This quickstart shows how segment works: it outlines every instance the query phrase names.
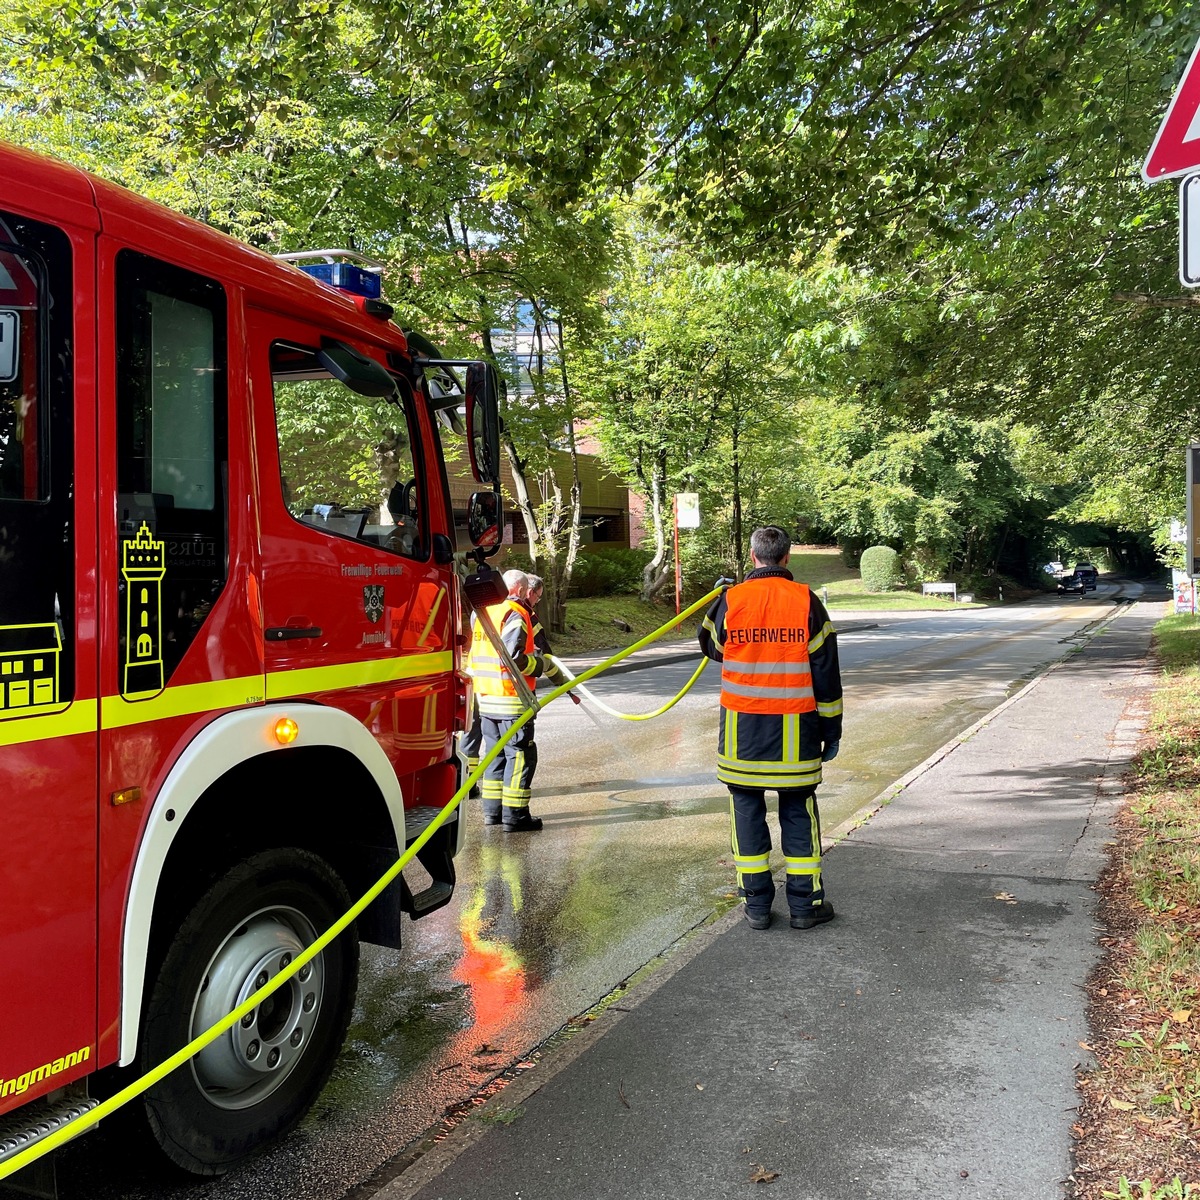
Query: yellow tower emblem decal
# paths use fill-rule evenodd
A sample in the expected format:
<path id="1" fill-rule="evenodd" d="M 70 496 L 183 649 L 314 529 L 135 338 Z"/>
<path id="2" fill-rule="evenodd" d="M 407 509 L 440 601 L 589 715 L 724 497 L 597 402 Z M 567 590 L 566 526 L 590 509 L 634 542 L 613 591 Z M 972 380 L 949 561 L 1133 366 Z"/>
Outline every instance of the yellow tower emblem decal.
<path id="1" fill-rule="evenodd" d="M 122 694 L 127 699 L 147 698 L 161 692 L 164 686 L 164 673 L 161 651 L 161 583 L 166 571 L 164 542 L 154 538 L 148 525 L 143 522 L 135 538 L 123 543 L 122 575 L 126 582 L 125 658 L 122 681 Z"/>

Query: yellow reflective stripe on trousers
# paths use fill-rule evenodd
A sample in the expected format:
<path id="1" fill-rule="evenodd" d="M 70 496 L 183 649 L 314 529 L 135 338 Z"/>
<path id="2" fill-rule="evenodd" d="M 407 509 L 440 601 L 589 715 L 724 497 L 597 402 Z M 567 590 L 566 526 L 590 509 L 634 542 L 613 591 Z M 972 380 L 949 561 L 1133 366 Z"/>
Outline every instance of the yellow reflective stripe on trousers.
<path id="1" fill-rule="evenodd" d="M 508 783 L 503 786 L 502 794 L 503 804 L 508 807 L 527 807 L 531 798 L 531 789 L 512 783 Z M 524 750 L 518 749 L 513 758 L 510 780 L 517 780 L 523 777 L 525 771 L 526 755 Z"/>
<path id="2" fill-rule="evenodd" d="M 740 873 L 755 873 L 769 870 L 769 852 L 760 855 L 747 857 L 734 856 L 735 866 Z"/>
<path id="3" fill-rule="evenodd" d="M 785 856 L 787 874 L 800 875 L 808 874 L 813 876 L 820 871 L 821 857 L 793 857 Z"/>
<path id="4" fill-rule="evenodd" d="M 744 886 L 741 870 L 736 870 L 736 866 L 739 856 L 739 848 L 737 835 L 736 816 L 732 794 L 729 800 L 729 811 L 731 838 L 731 848 L 735 866 L 737 881 L 739 888 Z"/>

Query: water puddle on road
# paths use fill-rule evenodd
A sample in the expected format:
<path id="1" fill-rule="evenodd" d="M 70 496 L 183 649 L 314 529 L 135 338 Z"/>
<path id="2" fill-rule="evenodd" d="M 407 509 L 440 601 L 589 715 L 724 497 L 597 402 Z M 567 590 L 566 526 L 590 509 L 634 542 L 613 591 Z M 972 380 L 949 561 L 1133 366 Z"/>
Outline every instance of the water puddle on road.
<path id="1" fill-rule="evenodd" d="M 991 710 L 998 703 L 995 695 L 983 695 L 972 698 L 960 697 L 937 704 L 922 703 L 919 697 L 873 702 L 866 710 L 849 711 L 842 745 L 846 748 L 824 771 L 824 781 L 819 791 L 823 827 L 828 831 L 849 818 L 883 792 L 889 786 Z"/>

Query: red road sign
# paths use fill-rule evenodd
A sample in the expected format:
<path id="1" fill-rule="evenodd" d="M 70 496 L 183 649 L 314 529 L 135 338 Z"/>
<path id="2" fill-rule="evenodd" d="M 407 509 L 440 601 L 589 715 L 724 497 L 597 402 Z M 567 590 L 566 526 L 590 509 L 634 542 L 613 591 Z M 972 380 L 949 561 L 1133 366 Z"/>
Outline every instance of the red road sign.
<path id="1" fill-rule="evenodd" d="M 1198 62 L 1200 47 L 1198 43 L 1191 56 L 1142 169 L 1143 178 L 1149 183 L 1184 174 L 1200 168 L 1200 66 Z"/>

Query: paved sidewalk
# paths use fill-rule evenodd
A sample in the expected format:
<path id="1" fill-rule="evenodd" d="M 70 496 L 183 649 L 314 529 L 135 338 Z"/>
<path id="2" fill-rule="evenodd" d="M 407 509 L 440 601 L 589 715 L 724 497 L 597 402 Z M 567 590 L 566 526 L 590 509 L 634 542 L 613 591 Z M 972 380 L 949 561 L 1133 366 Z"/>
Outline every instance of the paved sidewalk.
<path id="1" fill-rule="evenodd" d="M 1076 1069 L 1088 1065 L 1084 983 L 1097 958 L 1094 890 L 1123 769 L 1140 729 L 1137 712 L 1151 678 L 1145 662 L 1150 629 L 1163 604 L 1143 602 L 1123 613 L 1073 657 L 1029 686 L 972 736 L 917 777 L 894 801 L 827 853 L 824 876 L 839 918 L 808 932 L 789 929 L 780 888 L 773 928 L 755 933 L 734 912 L 685 940 L 662 969 L 517 1080 L 379 1196 L 425 1200 L 622 1200 L 626 1197 L 711 1200 L 755 1194 L 801 1200 L 1054 1199 L 1070 1169 Z"/>

